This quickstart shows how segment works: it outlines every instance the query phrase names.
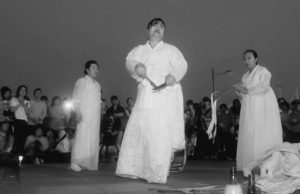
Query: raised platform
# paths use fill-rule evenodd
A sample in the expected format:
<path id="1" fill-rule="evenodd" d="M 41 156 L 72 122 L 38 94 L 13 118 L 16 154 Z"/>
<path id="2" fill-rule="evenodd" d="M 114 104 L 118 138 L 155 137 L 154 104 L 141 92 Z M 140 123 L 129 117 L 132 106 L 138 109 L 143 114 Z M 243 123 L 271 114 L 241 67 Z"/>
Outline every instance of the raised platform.
<path id="1" fill-rule="evenodd" d="M 216 186 L 217 190 L 202 193 L 223 193 L 222 188 L 228 181 L 230 167 L 235 166 L 235 162 L 231 161 L 213 161 L 204 160 L 200 161 L 188 161 L 183 172 L 177 173 L 171 173 L 168 179 L 168 183 L 163 185 L 157 184 L 148 184 L 142 180 L 136 180 L 121 178 L 114 175 L 116 163 L 102 164 L 99 165 L 99 170 L 95 172 L 87 171 L 75 172 L 68 170 L 68 164 L 23 165 L 20 169 L 16 168 L 0 167 L 0 179 L 1 177 L 0 190 L 0 194 L 67 194 L 100 194 L 104 193 L 127 194 L 142 194 L 147 193 L 152 194 L 164 192 L 165 193 L 182 193 L 177 191 L 172 191 L 172 189 L 181 188 L 194 188 L 208 186 Z M 238 175 L 240 182 L 246 181 L 241 176 L 241 172 Z"/>

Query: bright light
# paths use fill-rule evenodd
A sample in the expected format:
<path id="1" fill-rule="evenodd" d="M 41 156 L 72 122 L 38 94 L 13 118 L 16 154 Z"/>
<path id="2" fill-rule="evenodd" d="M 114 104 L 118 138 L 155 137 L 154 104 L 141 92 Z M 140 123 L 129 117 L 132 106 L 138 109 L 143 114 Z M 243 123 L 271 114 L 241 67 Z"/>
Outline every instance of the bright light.
<path id="1" fill-rule="evenodd" d="M 68 100 L 64 102 L 63 106 L 65 110 L 72 110 L 74 106 L 73 102 L 70 100 Z"/>
<path id="2" fill-rule="evenodd" d="M 19 162 L 19 167 L 21 167 L 22 159 L 23 161 L 23 156 L 21 155 L 18 156 Z"/>
<path id="3" fill-rule="evenodd" d="M 22 162 L 23 158 L 23 156 L 21 155 L 17 158 L 19 158 L 19 162 Z"/>

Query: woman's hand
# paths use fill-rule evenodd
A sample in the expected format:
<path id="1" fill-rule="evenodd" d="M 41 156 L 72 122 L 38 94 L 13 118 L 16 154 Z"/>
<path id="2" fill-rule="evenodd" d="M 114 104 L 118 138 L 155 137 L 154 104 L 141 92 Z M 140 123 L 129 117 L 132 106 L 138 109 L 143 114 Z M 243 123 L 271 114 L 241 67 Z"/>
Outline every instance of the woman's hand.
<path id="1" fill-rule="evenodd" d="M 135 71 L 136 73 L 139 77 L 144 79 L 146 76 L 146 68 L 144 64 L 140 63 L 138 63 L 135 67 Z"/>
<path id="2" fill-rule="evenodd" d="M 234 85 L 233 84 L 233 88 L 239 93 L 246 94 L 248 94 L 248 90 L 245 86 L 244 88 L 243 84 L 240 82 Z"/>
<path id="3" fill-rule="evenodd" d="M 165 83 L 169 86 L 171 86 L 175 84 L 176 82 L 176 80 L 174 76 L 170 74 L 168 74 L 165 78 Z"/>

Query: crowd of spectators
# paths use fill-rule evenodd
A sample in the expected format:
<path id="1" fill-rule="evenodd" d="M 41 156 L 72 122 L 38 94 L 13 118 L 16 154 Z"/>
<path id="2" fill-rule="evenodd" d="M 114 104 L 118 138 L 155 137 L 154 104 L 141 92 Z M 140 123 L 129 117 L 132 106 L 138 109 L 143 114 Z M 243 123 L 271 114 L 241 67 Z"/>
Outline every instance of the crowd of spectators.
<path id="1" fill-rule="evenodd" d="M 56 96 L 52 98 L 51 103 L 48 103 L 48 97 L 43 95 L 41 87 L 33 90 L 33 96 L 29 98 L 27 85 L 20 85 L 17 89 L 15 95 L 10 88 L 5 86 L 1 88 L 0 113 L 0 164 L 18 164 L 18 156 L 23 155 L 23 162 L 29 163 L 40 164 L 52 162 L 69 162 L 73 139 L 76 127 L 76 121 L 74 113 L 72 110 L 72 104 L 69 99 Z M 106 147 L 107 153 L 110 146 L 114 146 L 119 150 L 126 124 L 132 109 L 134 102 L 132 98 L 128 98 L 126 102 L 126 108 L 121 106 L 118 97 L 114 95 L 111 98 L 111 106 L 106 105 L 106 100 L 101 98 L 102 102 L 101 142 L 101 148 Z"/>
<path id="2" fill-rule="evenodd" d="M 75 118 L 70 105 L 68 105 L 68 99 L 55 96 L 52 98 L 51 103 L 48 103 L 48 97 L 44 96 L 41 88 L 37 88 L 33 90 L 32 98 L 28 98 L 28 89 L 26 85 L 21 85 L 17 88 L 15 96 L 10 88 L 5 86 L 1 88 L 0 115 L 0 164 L 18 164 L 18 156 L 24 156 L 24 162 L 39 164 L 54 162 L 69 162 L 71 149 L 76 126 Z M 234 99 L 230 105 L 224 104 L 219 104 L 217 112 L 217 117 L 216 136 L 211 140 L 206 132 L 212 117 L 211 103 L 210 98 L 204 97 L 201 102 L 186 101 L 186 105 L 184 113 L 185 117 L 186 152 L 189 159 L 218 159 L 235 160 L 236 155 L 237 139 L 239 127 L 239 117 L 241 106 L 239 99 Z M 124 108 L 120 103 L 118 96 L 114 95 L 110 97 L 110 105 L 106 105 L 106 100 L 102 98 L 101 135 L 100 157 L 104 147 L 105 149 L 104 156 L 108 159 L 110 146 L 113 146 L 117 152 L 120 148 L 127 121 L 134 105 L 134 100 L 131 98 L 127 98 Z M 280 109 L 284 137 L 284 141 L 295 143 L 300 143 L 300 100 L 295 100 L 290 103 L 283 98 L 279 98 L 278 102 Z"/>
<path id="3" fill-rule="evenodd" d="M 239 127 L 239 119 L 241 104 L 239 99 L 234 99 L 228 109 L 228 104 L 220 104 L 217 111 L 217 125 L 215 130 L 217 130 L 215 138 L 210 139 L 206 132 L 212 118 L 211 101 L 209 97 L 204 97 L 200 103 L 195 103 L 191 100 L 186 101 L 185 118 L 185 129 L 187 144 L 187 153 L 190 158 L 197 159 L 205 158 L 235 160 L 236 156 L 237 143 Z M 283 133 L 283 142 L 300 143 L 300 100 L 298 99 L 289 102 L 283 98 L 278 98 L 278 105 L 280 109 L 280 113 Z"/>

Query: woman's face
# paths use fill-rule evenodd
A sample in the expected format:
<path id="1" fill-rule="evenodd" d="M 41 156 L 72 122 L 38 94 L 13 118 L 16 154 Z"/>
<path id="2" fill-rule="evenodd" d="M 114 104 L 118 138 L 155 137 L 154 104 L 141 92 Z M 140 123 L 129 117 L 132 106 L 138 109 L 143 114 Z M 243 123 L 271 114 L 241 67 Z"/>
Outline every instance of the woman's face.
<path id="1" fill-rule="evenodd" d="M 132 107 L 134 105 L 134 101 L 132 99 L 128 99 L 127 103 L 129 107 Z"/>
<path id="2" fill-rule="evenodd" d="M 55 107 L 56 106 L 58 106 L 62 103 L 61 102 L 59 98 L 57 98 L 54 102 Z"/>
<path id="3" fill-rule="evenodd" d="M 90 64 L 92 65 L 88 68 L 90 69 L 87 69 L 87 73 L 90 77 L 95 78 L 96 78 L 97 74 L 98 76 L 99 69 L 98 71 L 98 66 L 95 64 Z"/>
<path id="4" fill-rule="evenodd" d="M 6 91 L 4 94 L 4 99 L 10 99 L 11 97 L 11 91 Z"/>
<path id="5" fill-rule="evenodd" d="M 165 30 L 165 27 L 163 23 L 159 22 L 151 27 L 150 28 L 148 31 L 149 40 L 150 39 L 155 39 L 159 40 L 159 41 L 163 39 Z"/>
<path id="6" fill-rule="evenodd" d="M 27 91 L 25 87 L 21 87 L 19 94 L 19 95 L 24 97 L 25 95 L 26 97 Z"/>
<path id="7" fill-rule="evenodd" d="M 248 52 L 244 54 L 244 63 L 247 69 L 248 68 L 250 70 L 254 69 L 254 68 L 257 64 L 257 58 L 255 58 L 252 52 Z"/>
<path id="8" fill-rule="evenodd" d="M 42 130 L 43 129 L 40 128 L 36 129 L 35 135 L 38 137 L 41 137 L 42 135 Z"/>

